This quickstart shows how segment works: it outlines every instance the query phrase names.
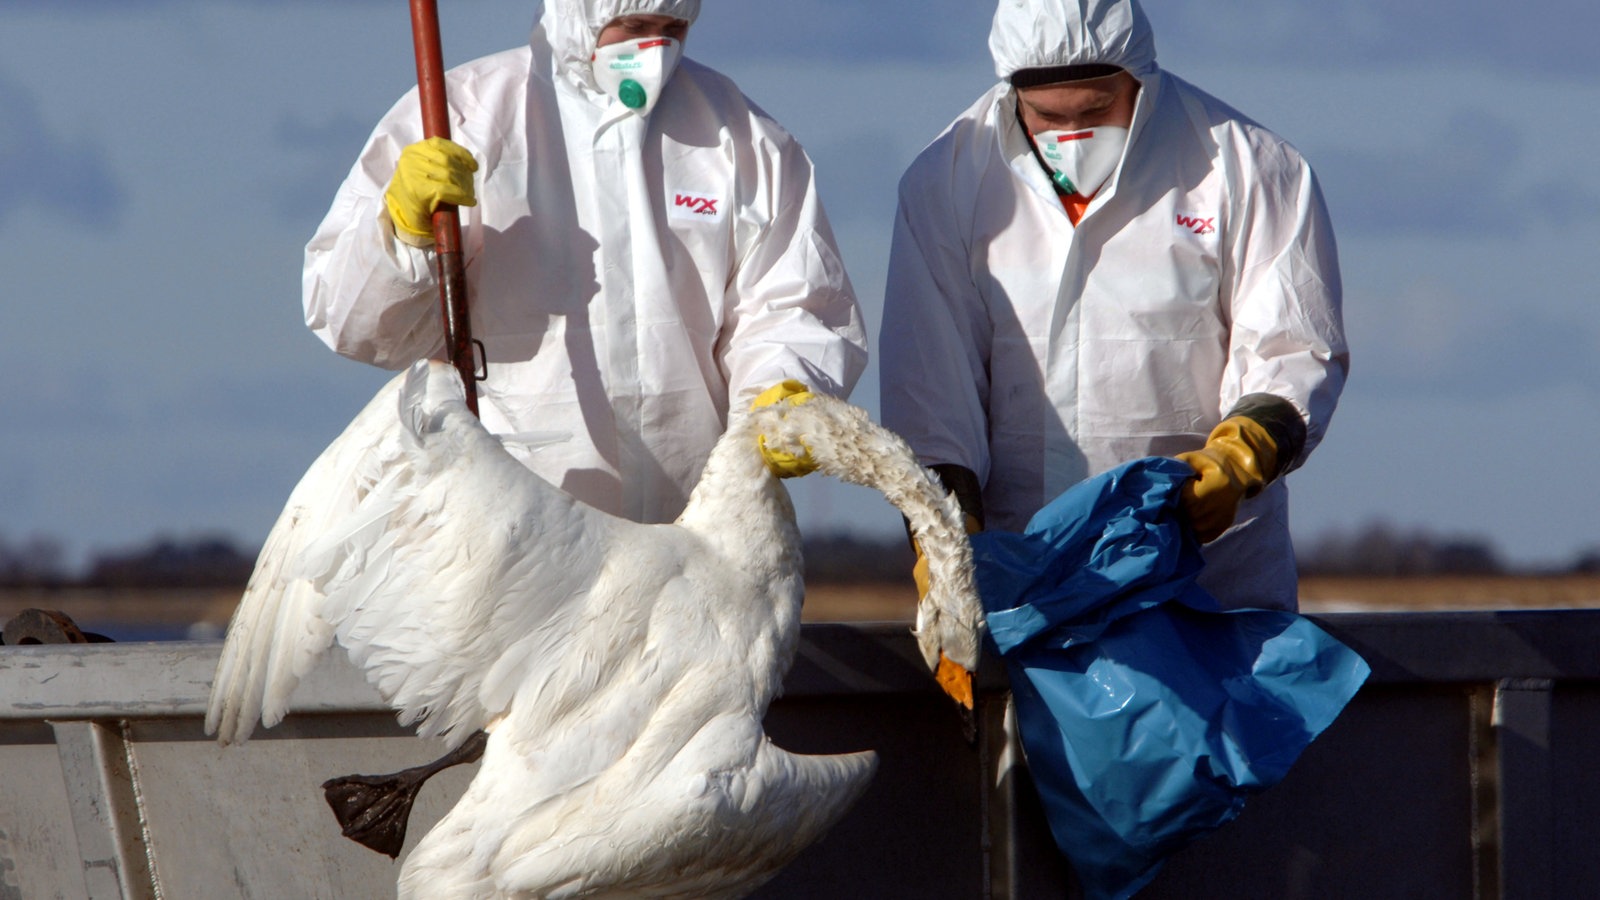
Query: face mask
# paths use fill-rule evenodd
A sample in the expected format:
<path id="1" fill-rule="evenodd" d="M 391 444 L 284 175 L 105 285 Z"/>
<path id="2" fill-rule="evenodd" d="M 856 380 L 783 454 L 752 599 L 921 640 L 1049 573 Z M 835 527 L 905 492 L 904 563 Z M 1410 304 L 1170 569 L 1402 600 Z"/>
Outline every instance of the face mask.
<path id="1" fill-rule="evenodd" d="M 599 87 L 641 116 L 647 116 L 655 105 L 664 86 L 674 71 L 681 55 L 681 44 L 669 37 L 655 36 L 611 44 L 597 48 L 592 58 L 593 75 Z"/>
<path id="2" fill-rule="evenodd" d="M 1103 126 L 1077 131 L 1052 131 L 1033 135 L 1033 139 L 1056 184 L 1069 193 L 1091 196 L 1106 182 L 1115 170 L 1127 141 L 1129 129 L 1113 126 Z"/>

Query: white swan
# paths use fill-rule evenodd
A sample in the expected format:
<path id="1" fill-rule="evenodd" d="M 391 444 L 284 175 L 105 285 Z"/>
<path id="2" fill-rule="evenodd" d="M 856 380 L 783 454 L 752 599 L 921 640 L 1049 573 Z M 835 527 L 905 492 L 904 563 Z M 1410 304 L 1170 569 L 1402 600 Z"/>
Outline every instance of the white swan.
<path id="1" fill-rule="evenodd" d="M 977 666 L 981 621 L 959 509 L 897 437 L 869 421 L 863 410 L 824 396 L 735 415 L 678 522 L 670 525 L 638 525 L 585 506 L 522 467 L 468 412 L 455 370 L 424 361 L 391 381 L 311 467 L 270 534 L 227 634 L 205 724 L 224 743 L 243 742 L 258 719 L 268 728 L 282 719 L 295 684 L 335 639 L 417 732 L 459 743 L 480 727 L 490 731 L 481 767 L 459 803 L 414 847 L 399 875 L 401 897 L 739 897 L 765 881 L 841 816 L 872 777 L 876 755 L 796 756 L 769 743 L 761 721 L 796 653 L 803 588 L 800 538 L 787 492 L 760 459 L 755 436 L 797 451 L 802 438 L 823 472 L 878 488 L 906 515 L 932 564 L 932 589 L 918 607 L 918 641 L 931 667 L 947 657 L 969 672 Z"/>

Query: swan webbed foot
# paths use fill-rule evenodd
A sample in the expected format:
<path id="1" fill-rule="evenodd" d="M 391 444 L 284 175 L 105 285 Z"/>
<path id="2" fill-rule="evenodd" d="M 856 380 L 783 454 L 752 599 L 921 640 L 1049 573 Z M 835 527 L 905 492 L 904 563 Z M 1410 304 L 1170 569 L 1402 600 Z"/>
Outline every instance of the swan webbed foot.
<path id="1" fill-rule="evenodd" d="M 350 775 L 330 779 L 322 784 L 326 799 L 340 825 L 344 836 L 378 852 L 397 858 L 404 844 L 409 816 L 417 794 L 428 779 L 447 768 L 476 761 L 482 757 L 487 739 L 487 732 L 477 731 L 461 745 L 433 762 L 384 776 Z"/>

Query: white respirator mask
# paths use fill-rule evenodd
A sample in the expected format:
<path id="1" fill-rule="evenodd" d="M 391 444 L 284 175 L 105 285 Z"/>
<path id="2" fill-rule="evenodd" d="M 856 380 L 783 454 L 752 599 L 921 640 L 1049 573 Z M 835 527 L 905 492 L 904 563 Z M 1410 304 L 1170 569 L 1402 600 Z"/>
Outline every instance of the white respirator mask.
<path id="1" fill-rule="evenodd" d="M 1071 131 L 1048 131 L 1031 136 L 1055 183 L 1068 193 L 1091 196 L 1106 182 L 1117 167 L 1128 139 L 1129 129 L 1115 126 L 1102 126 L 1094 128 Z"/>
<path id="2" fill-rule="evenodd" d="M 681 43 L 671 38 L 660 35 L 605 45 L 597 48 L 592 57 L 593 76 L 599 88 L 642 117 L 650 113 L 681 58 Z"/>

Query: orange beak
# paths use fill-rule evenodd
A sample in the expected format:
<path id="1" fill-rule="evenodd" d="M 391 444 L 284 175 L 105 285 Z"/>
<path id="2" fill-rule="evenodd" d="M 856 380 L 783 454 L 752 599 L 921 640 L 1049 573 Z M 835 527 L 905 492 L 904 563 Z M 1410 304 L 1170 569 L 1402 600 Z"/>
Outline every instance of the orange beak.
<path id="1" fill-rule="evenodd" d="M 963 667 L 951 660 L 941 652 L 938 667 L 935 673 L 935 677 L 942 690 L 959 704 L 969 711 L 974 708 L 974 699 L 972 681 L 972 674 Z"/>

